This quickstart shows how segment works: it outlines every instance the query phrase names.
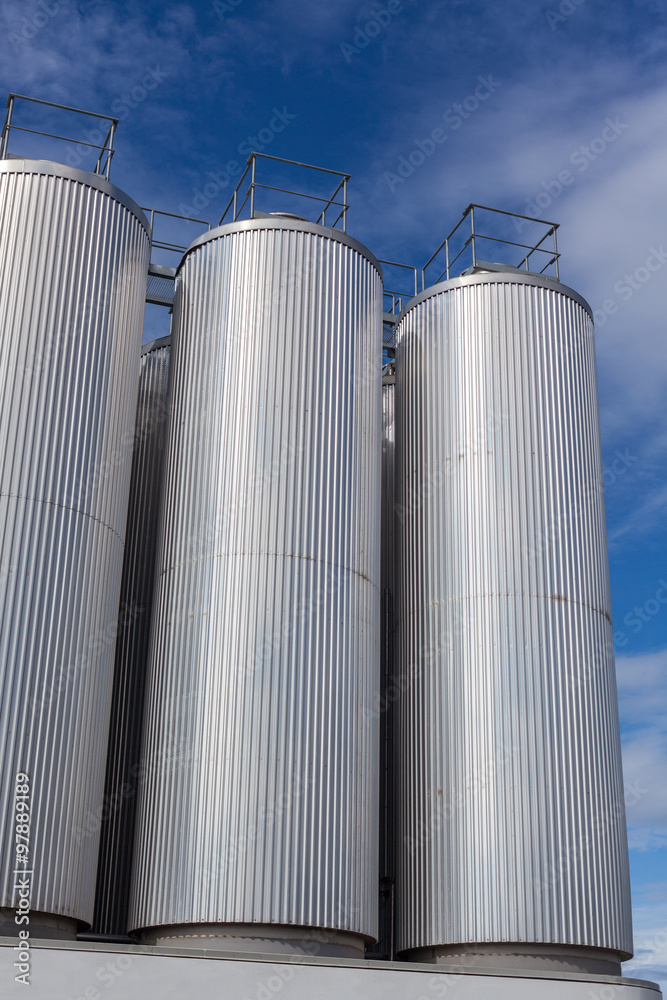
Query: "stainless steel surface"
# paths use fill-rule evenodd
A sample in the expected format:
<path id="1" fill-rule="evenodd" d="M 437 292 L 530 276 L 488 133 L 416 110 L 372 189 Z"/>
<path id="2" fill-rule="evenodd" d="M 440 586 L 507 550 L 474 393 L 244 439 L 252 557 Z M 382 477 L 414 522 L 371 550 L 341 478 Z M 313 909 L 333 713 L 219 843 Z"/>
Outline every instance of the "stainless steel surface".
<path id="1" fill-rule="evenodd" d="M 183 261 L 198 248 L 221 236 L 245 232 L 258 232 L 264 230 L 298 231 L 302 233 L 326 238 L 355 251 L 373 265 L 381 276 L 382 271 L 379 261 L 363 244 L 342 231 L 337 229 L 330 229 L 311 222 L 296 222 L 285 217 L 273 216 L 268 218 L 238 221 L 221 225 L 207 233 L 202 234 L 191 243 Z M 300 272 L 304 265 L 298 260 L 291 266 L 296 274 Z M 280 302 L 279 289 L 275 289 L 273 293 L 276 302 Z M 377 355 L 374 361 L 373 375 L 368 378 L 374 378 L 377 371 Z M 323 305 L 317 298 L 318 305 Z M 305 267 L 311 266 L 306 262 Z"/>
<path id="2" fill-rule="evenodd" d="M 382 375 L 382 460 L 381 561 L 382 591 L 387 590 L 395 596 L 396 516 L 394 511 L 395 493 L 395 365 L 391 363 L 383 367 Z"/>
<path id="3" fill-rule="evenodd" d="M 153 595 L 164 454 L 167 436 L 170 338 L 166 337 L 144 346 L 140 360 L 139 391 L 135 429 L 136 446 L 132 462 L 125 552 L 123 563 L 120 604 L 125 624 L 116 641 L 112 703 L 100 845 L 93 931 L 98 934 L 125 935 L 127 931 L 137 790 L 142 780 L 141 753 L 141 734 Z"/>
<path id="4" fill-rule="evenodd" d="M 379 682 L 380 600 L 380 415 L 381 275 L 371 255 L 340 232 L 278 217 L 226 225 L 195 241 L 178 272 L 173 321 L 172 418 L 165 478 L 165 508 L 151 648 L 143 758 L 155 762 L 141 791 L 133 891 L 132 928 L 180 924 L 271 924 L 308 929 L 325 927 L 330 942 L 338 930 L 373 938 L 377 931 L 378 726 L 372 712 Z"/>
<path id="5" fill-rule="evenodd" d="M 455 279 L 422 293 L 403 313 L 397 334 L 396 381 L 397 507 L 399 578 L 396 674 L 401 693 L 396 751 L 399 767 L 398 951 L 495 943 L 572 945 L 632 954 L 629 880 L 605 527 L 593 329 L 589 310 L 579 296 L 550 279 L 498 273 Z"/>
<path id="6" fill-rule="evenodd" d="M 513 944 L 500 943 L 464 945 L 458 944 L 413 950 L 410 954 L 411 960 L 423 963 L 472 965 L 477 968 L 520 970 L 557 971 L 565 973 L 577 972 L 595 975 L 606 975 L 621 976 L 621 971 L 618 953 L 613 951 L 571 945 L 541 944 L 531 944 L 520 942 Z"/>
<path id="7" fill-rule="evenodd" d="M 34 870 L 30 908 L 87 923 L 91 921 L 107 740 L 112 674 L 137 388 L 137 374 L 149 249 L 146 220 L 127 198 L 100 177 L 53 163 L 17 159 L 0 162 L 0 759 L 0 837 L 3 845 L 0 904 L 14 907 L 13 804 L 15 775 L 19 770 L 29 774 L 31 794 L 30 857 Z"/>
<path id="8" fill-rule="evenodd" d="M 382 371 L 381 561 L 382 616 L 382 633 L 380 689 L 377 708 L 380 726 L 380 783 L 379 868 L 379 941 L 366 952 L 370 956 L 381 956 L 389 960 L 394 960 L 395 882 L 394 793 L 395 779 L 393 720 L 395 693 L 393 678 L 395 577 L 394 568 L 395 554 L 394 505 L 395 453 L 394 410 L 395 374 L 394 364 L 387 364 Z"/>
<path id="9" fill-rule="evenodd" d="M 142 943 L 180 949 L 201 951 L 211 947 L 237 953 L 272 954 L 276 956 L 297 955 L 301 956 L 316 954 L 324 958 L 364 959 L 364 940 L 359 934 L 338 930 L 332 931 L 309 927 L 253 923 L 237 923 L 221 924 L 204 924 L 171 925 L 146 931 L 142 936 Z"/>

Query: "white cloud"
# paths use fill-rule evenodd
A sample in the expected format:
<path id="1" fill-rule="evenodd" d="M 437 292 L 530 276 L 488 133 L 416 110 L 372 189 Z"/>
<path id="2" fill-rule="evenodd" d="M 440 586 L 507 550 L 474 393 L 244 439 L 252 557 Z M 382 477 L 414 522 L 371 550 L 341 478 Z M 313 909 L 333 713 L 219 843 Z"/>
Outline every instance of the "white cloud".
<path id="1" fill-rule="evenodd" d="M 623 763 L 626 788 L 637 789 L 637 794 L 631 797 L 627 812 L 628 831 L 630 847 L 642 850 L 649 850 L 667 846 L 667 720 L 667 648 L 657 652 L 630 656 L 619 656 L 616 661 L 621 722 L 623 734 Z"/>
<path id="2" fill-rule="evenodd" d="M 609 531 L 608 538 L 610 545 L 629 532 L 654 532 L 657 523 L 664 523 L 664 514 L 667 507 L 667 485 L 650 493 L 631 514 Z"/>
<path id="3" fill-rule="evenodd" d="M 657 982 L 661 987 L 663 992 L 667 992 L 667 926 L 665 922 L 665 897 L 667 893 L 667 883 L 649 883 L 633 889 L 634 958 L 623 965 L 623 975 Z"/>

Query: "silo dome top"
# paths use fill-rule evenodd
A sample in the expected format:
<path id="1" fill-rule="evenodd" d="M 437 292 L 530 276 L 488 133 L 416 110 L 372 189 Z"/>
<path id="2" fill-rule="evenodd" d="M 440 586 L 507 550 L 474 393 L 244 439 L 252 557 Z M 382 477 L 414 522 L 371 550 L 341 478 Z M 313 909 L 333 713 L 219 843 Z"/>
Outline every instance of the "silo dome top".
<path id="1" fill-rule="evenodd" d="M 285 218 L 303 222 L 308 221 L 305 217 L 292 213 L 276 212 L 272 212 L 267 214 L 271 217 Z"/>

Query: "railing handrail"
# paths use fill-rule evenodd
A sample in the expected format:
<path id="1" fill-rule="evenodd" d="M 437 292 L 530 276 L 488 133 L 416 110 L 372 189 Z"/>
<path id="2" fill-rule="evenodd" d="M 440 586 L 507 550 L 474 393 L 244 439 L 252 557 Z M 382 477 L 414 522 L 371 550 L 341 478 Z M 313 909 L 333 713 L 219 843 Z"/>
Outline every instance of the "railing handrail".
<path id="1" fill-rule="evenodd" d="M 11 131 L 20 131 L 52 138 L 66 142 L 74 142 L 81 145 L 100 150 L 99 155 L 93 173 L 104 176 L 109 179 L 111 160 L 114 154 L 113 141 L 116 129 L 120 119 L 107 115 L 10 92 L 6 101 L 7 112 L 0 137 L 0 159 L 5 159 L 8 153 L 9 135 Z M 21 100 L 87 116 L 103 121 L 110 122 L 109 129 L 102 145 L 66 136 L 16 125 L 12 123 L 15 100 Z M 102 163 L 105 151 L 107 155 L 103 165 Z"/>
<path id="2" fill-rule="evenodd" d="M 415 266 L 389 260 L 377 258 L 380 264 L 406 269 L 412 271 L 414 275 L 414 294 L 418 295 L 418 270 Z M 397 294 L 407 294 L 405 293 L 394 293 Z"/>
<path id="3" fill-rule="evenodd" d="M 9 107 L 11 101 L 14 99 L 26 100 L 32 103 L 36 103 L 55 108 L 82 114 L 92 117 L 102 119 L 113 122 L 118 126 L 120 119 L 100 113 L 64 105 L 11 92 L 9 95 L 5 106 Z"/>
<path id="4" fill-rule="evenodd" d="M 351 176 L 343 172 L 272 155 L 253 151 L 248 157 L 245 168 L 233 192 L 220 217 L 218 225 L 222 225 L 231 208 L 232 212 L 232 221 L 236 223 L 250 197 L 250 218 L 255 219 L 255 193 L 257 189 L 269 190 L 323 203 L 324 207 L 317 218 L 317 224 L 326 225 L 326 211 L 331 207 L 338 207 L 340 211 L 330 228 L 335 228 L 339 220 L 343 219 L 342 230 L 346 232 L 348 206 L 347 199 L 347 184 Z M 261 158 L 293 166 L 329 174 L 339 177 L 338 183 L 332 195 L 328 197 L 312 195 L 301 191 L 282 188 L 259 182 L 256 178 L 257 160 Z M 249 171 L 251 171 L 250 184 L 239 207 L 239 195 Z M 335 200 L 342 187 L 342 201 Z"/>
<path id="5" fill-rule="evenodd" d="M 472 262 L 474 268 L 477 260 L 476 241 L 483 239 L 507 245 L 519 247 L 528 251 L 521 260 L 518 267 L 524 266 L 528 272 L 528 261 L 532 254 L 537 252 L 551 255 L 551 259 L 539 273 L 543 273 L 545 269 L 553 263 L 555 267 L 555 277 L 559 279 L 559 257 L 556 233 L 560 224 L 546 220 L 474 203 L 467 206 L 458 222 L 422 267 L 422 290 L 426 288 L 426 270 L 444 248 L 446 253 L 446 265 L 436 279 L 436 283 L 445 275 L 449 280 L 451 268 L 470 244 L 472 248 Z M 475 209 L 486 211 L 512 218 L 521 219 L 548 227 L 547 231 L 536 244 L 526 244 L 480 233 L 475 230 Z M 471 222 L 471 234 L 455 257 L 451 260 L 449 253 L 451 239 L 469 215 Z M 541 244 L 551 235 L 554 239 L 553 250 L 542 248 Z"/>
<path id="6" fill-rule="evenodd" d="M 209 220 L 197 219 L 184 215 L 151 208 L 144 206 L 140 206 L 141 210 L 148 214 L 151 237 L 151 246 L 154 248 L 177 252 L 184 252 L 189 244 L 185 245 L 176 244 L 154 239 L 153 235 L 154 231 L 155 215 L 161 215 L 190 222 L 207 226 L 209 232 L 212 228 L 212 224 Z"/>

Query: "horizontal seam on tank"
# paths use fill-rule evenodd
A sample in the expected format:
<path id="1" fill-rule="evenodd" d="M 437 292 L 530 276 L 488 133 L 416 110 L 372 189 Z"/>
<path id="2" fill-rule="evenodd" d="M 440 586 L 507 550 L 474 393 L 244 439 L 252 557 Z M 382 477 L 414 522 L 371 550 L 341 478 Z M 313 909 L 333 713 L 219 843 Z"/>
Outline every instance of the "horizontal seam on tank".
<path id="1" fill-rule="evenodd" d="M 410 617 L 415 614 L 426 609 L 446 604 L 489 597 L 494 598 L 503 597 L 537 599 L 559 603 L 576 605 L 599 614 L 611 623 L 611 616 L 609 612 L 570 598 L 559 596 L 540 594 L 509 592 L 489 592 L 478 594 L 471 594 L 458 597 L 447 598 L 422 605 L 408 612 L 406 617 Z"/>
<path id="2" fill-rule="evenodd" d="M 190 565 L 207 560 L 217 559 L 226 556 L 273 556 L 292 559 L 297 559 L 335 568 L 359 577 L 370 584 L 379 593 L 381 588 L 364 574 L 356 570 L 314 557 L 288 553 L 261 551 L 231 551 L 216 553 L 212 555 L 205 555 L 185 562 L 181 562 L 160 570 L 161 576 Z"/>
<path id="3" fill-rule="evenodd" d="M 83 517 L 88 518 L 112 532 L 124 547 L 124 541 L 118 533 L 112 526 L 88 513 L 51 500 L 47 500 L 40 498 L 32 497 L 0 491 L 0 498 L 5 497 L 24 500 L 35 503 L 39 503 L 59 508 L 63 510 L 68 510 Z"/>

